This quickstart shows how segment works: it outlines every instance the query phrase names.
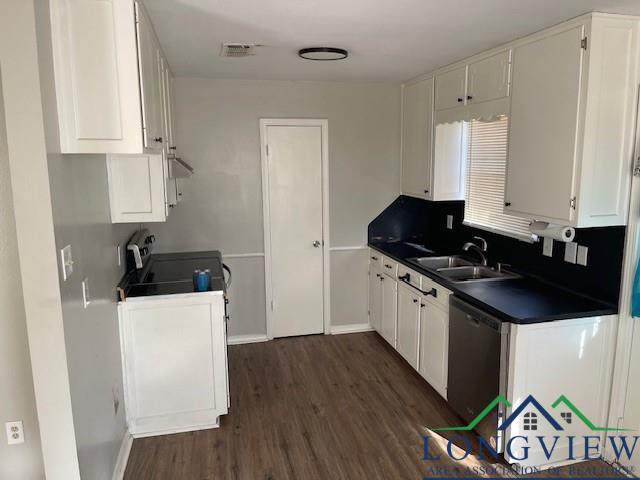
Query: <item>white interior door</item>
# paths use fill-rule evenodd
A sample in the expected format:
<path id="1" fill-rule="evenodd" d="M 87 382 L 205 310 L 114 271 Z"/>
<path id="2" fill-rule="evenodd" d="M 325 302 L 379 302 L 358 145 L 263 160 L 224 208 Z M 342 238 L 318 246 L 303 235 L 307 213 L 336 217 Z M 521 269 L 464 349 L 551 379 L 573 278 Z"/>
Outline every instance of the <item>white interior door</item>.
<path id="1" fill-rule="evenodd" d="M 323 219 L 323 125 L 302 122 L 298 125 L 265 125 L 263 129 L 266 157 L 266 200 L 268 204 L 265 232 L 269 237 L 267 251 L 267 276 L 270 269 L 271 291 L 271 334 L 276 337 L 324 333 L 324 264 Z"/>

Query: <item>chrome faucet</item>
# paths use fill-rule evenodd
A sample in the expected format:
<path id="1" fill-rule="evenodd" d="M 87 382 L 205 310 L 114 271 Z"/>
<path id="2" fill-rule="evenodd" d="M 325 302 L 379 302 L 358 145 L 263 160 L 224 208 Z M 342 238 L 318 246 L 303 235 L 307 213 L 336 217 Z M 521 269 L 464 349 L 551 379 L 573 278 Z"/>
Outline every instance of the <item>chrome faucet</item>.
<path id="1" fill-rule="evenodd" d="M 487 266 L 487 258 L 486 254 L 487 250 L 487 243 L 485 239 L 478 236 L 474 236 L 473 239 L 480 241 L 481 247 L 472 242 L 468 242 L 463 245 L 462 250 L 465 251 L 469 251 L 471 250 L 477 253 L 480 257 L 482 266 Z"/>

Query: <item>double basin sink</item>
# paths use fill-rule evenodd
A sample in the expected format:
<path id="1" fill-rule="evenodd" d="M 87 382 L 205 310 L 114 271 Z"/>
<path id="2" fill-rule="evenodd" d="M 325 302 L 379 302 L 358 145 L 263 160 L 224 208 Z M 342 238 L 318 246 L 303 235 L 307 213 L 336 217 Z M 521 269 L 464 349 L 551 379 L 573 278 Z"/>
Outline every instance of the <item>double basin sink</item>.
<path id="1" fill-rule="evenodd" d="M 408 261 L 425 269 L 435 273 L 454 283 L 472 282 L 481 281 L 493 281 L 519 278 L 519 275 L 501 270 L 496 270 L 489 267 L 476 264 L 459 255 L 451 256 L 425 257 L 410 258 Z"/>

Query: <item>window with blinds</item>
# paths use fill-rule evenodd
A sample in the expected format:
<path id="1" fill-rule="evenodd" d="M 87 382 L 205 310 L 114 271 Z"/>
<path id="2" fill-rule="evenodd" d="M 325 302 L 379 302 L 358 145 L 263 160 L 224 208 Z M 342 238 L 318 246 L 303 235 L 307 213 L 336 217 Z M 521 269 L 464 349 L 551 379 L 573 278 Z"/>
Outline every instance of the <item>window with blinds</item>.
<path id="1" fill-rule="evenodd" d="M 503 214 L 507 151 L 508 117 L 503 117 L 498 120 L 490 122 L 473 120 L 467 124 L 467 137 L 468 141 L 464 223 L 471 226 L 528 241 L 532 241 L 528 220 Z"/>

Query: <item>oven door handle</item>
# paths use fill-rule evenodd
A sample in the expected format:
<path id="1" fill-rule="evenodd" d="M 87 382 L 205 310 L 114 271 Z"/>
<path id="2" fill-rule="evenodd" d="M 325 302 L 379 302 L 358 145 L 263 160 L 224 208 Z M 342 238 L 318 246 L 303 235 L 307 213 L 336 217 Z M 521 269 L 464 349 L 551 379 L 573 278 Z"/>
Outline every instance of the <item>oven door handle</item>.
<path id="1" fill-rule="evenodd" d="M 228 274 L 228 280 L 225 281 L 225 286 L 227 290 L 229 289 L 232 283 L 232 274 L 231 270 L 227 265 L 223 263 L 222 267 Z"/>

